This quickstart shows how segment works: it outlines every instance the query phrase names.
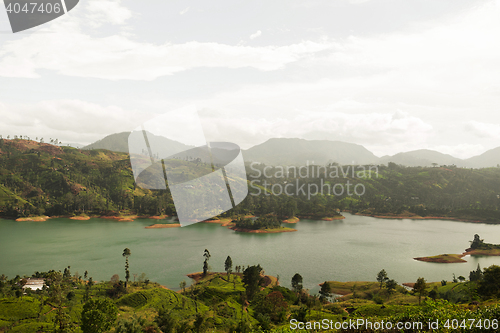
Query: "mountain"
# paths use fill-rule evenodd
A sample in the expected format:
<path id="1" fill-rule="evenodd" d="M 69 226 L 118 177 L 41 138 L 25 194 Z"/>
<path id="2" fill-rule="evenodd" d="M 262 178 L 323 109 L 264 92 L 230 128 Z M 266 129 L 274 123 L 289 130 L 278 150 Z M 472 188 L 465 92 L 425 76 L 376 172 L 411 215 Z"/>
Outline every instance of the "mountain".
<path id="1" fill-rule="evenodd" d="M 246 162 L 258 162 L 270 165 L 305 165 L 309 160 L 309 164 L 323 165 L 327 163 L 334 162 L 345 165 L 352 164 L 386 164 L 390 162 L 406 166 L 431 166 L 435 163 L 439 165 L 455 165 L 459 167 L 479 168 L 496 167 L 500 162 L 500 147 L 488 151 L 480 155 L 464 160 L 432 150 L 424 149 L 400 153 L 390 156 L 378 157 L 361 145 L 338 141 L 320 140 L 309 140 L 294 138 L 274 138 L 242 152 Z M 151 145 L 162 149 L 160 155 L 165 156 L 176 154 L 181 157 L 193 157 L 195 153 L 192 147 L 170 139 L 148 133 L 148 138 Z M 124 132 L 109 135 L 102 139 L 83 148 L 88 150 L 95 149 L 106 149 L 111 151 L 128 153 L 128 139 L 130 132 Z"/>
<path id="2" fill-rule="evenodd" d="M 453 165 L 462 166 L 465 164 L 463 160 L 454 157 L 450 155 L 441 153 L 433 150 L 422 149 L 408 152 L 399 153 L 393 156 L 385 156 L 380 159 L 380 163 L 385 164 L 392 162 L 400 165 L 411 166 L 433 166 L 433 162 L 440 166 L 441 165 Z"/>
<path id="3" fill-rule="evenodd" d="M 323 165 L 330 162 L 334 162 L 345 165 L 350 164 L 361 164 L 378 163 L 379 158 L 362 146 L 360 145 L 337 141 L 319 140 L 309 140 L 294 138 L 275 138 L 243 151 L 243 155 L 246 162 L 257 162 L 272 165 L 306 165 L 306 163 L 312 164 Z"/>
<path id="4" fill-rule="evenodd" d="M 482 154 L 465 160 L 467 167 L 475 168 L 496 167 L 500 162 L 500 147 L 498 147 L 493 149 L 489 150 Z"/>
<path id="5" fill-rule="evenodd" d="M 131 132 L 123 132 L 109 135 L 104 138 L 82 148 L 86 150 L 99 149 L 106 149 L 111 151 L 120 152 L 128 152 L 128 137 Z"/>
<path id="6" fill-rule="evenodd" d="M 111 151 L 129 153 L 128 144 L 128 139 L 131 132 L 120 132 L 122 133 L 111 134 L 96 142 L 81 148 L 87 150 L 98 149 L 106 149 Z M 161 152 L 164 157 L 193 148 L 193 147 L 181 143 L 161 136 L 157 136 L 148 132 L 147 135 L 150 146 L 161 147 Z"/>

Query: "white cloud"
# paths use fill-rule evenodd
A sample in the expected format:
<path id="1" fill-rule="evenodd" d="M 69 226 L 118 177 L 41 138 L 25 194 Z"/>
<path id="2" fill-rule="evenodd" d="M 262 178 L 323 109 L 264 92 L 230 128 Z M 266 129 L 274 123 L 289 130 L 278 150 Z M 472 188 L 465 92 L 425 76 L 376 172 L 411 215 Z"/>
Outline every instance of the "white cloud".
<path id="1" fill-rule="evenodd" d="M 251 67 L 264 71 L 277 70 L 310 54 L 330 48 L 327 44 L 307 41 L 285 46 L 252 47 L 248 46 L 234 46 L 217 43 L 190 42 L 181 44 L 166 43 L 161 45 L 135 41 L 124 35 L 94 38 L 81 32 L 77 24 L 73 22 L 64 22 L 56 26 L 58 34 L 33 34 L 4 44 L 0 51 L 0 76 L 12 77 L 35 78 L 39 76 L 37 71 L 43 69 L 52 70 L 64 75 L 99 78 L 113 80 L 153 80 L 159 77 L 198 67 L 242 68 Z"/>
<path id="2" fill-rule="evenodd" d="M 485 123 L 477 121 L 470 121 L 465 123 L 464 127 L 465 131 L 470 132 L 476 136 L 480 138 L 493 139 L 500 139 L 500 124 L 492 123 Z"/>
<path id="3" fill-rule="evenodd" d="M 17 135 L 27 135 L 31 137 L 58 138 L 64 142 L 76 142 L 84 144 L 93 142 L 109 134 L 131 130 L 148 118 L 153 116 L 143 112 L 134 112 L 114 106 L 103 106 L 79 100 L 47 100 L 38 103 L 28 104 L 0 104 L 0 118 L 4 121 L 0 122 L 0 133 L 3 137 Z"/>
<path id="4" fill-rule="evenodd" d="M 487 150 L 483 145 L 479 144 L 460 144 L 456 145 L 445 145 L 433 146 L 428 149 L 430 149 L 459 158 L 464 159 L 479 155 L 483 153 Z"/>
<path id="5" fill-rule="evenodd" d="M 190 7 L 188 7 L 186 8 L 179 13 L 181 15 L 183 15 L 187 13 L 190 9 Z"/>
<path id="6" fill-rule="evenodd" d="M 365 3 L 371 0 L 346 0 L 351 4 L 360 4 Z"/>
<path id="7" fill-rule="evenodd" d="M 258 30 L 256 33 L 252 34 L 251 34 L 249 38 L 252 40 L 253 40 L 261 36 L 262 34 L 261 30 Z"/>
<path id="8" fill-rule="evenodd" d="M 104 23 L 109 23 L 117 25 L 123 25 L 126 21 L 132 17 L 132 12 L 127 8 L 121 5 L 121 0 L 91 0 L 86 3 L 87 17 L 90 21 L 86 21 L 91 24 L 95 27 L 99 26 Z"/>
<path id="9" fill-rule="evenodd" d="M 234 115 L 234 113 L 214 112 L 208 117 L 205 112 L 204 125 L 208 130 L 209 141 L 232 141 L 246 148 L 253 146 L 274 137 L 294 137 L 319 140 L 334 140 L 382 146 L 387 145 L 416 143 L 423 144 L 432 131 L 433 127 L 420 119 L 400 111 L 393 114 L 385 113 L 367 113 L 353 114 L 341 112 L 309 112 L 305 114 L 298 114 L 275 118 L 267 117 Z"/>

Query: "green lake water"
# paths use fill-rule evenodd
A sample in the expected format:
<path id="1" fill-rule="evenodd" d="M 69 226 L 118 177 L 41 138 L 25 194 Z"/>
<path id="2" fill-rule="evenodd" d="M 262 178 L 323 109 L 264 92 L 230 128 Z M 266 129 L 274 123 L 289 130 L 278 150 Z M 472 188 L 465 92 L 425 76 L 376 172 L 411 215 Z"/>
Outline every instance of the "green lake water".
<path id="1" fill-rule="evenodd" d="M 131 248 L 130 271 L 138 275 L 144 272 L 151 281 L 158 282 L 172 289 L 179 289 L 179 281 L 191 282 L 186 274 L 203 270 L 203 249 L 208 248 L 212 256 L 209 263 L 213 271 L 223 271 L 225 258 L 230 255 L 234 265 L 248 265 L 261 264 L 267 274 L 280 276 L 280 283 L 289 287 L 291 278 L 297 272 L 304 277 L 304 287 L 316 292 L 320 283 L 326 280 L 349 281 L 375 281 L 376 275 L 381 269 L 385 269 L 390 277 L 401 283 L 415 281 L 419 277 L 423 277 L 428 281 L 452 280 L 452 275 L 468 277 L 469 271 L 476 269 L 478 262 L 483 268 L 493 264 L 500 265 L 500 257 L 465 257 L 468 263 L 446 264 L 419 262 L 411 258 L 448 253 L 462 253 L 477 232 L 487 243 L 500 243 L 500 225 L 493 225 L 435 220 L 402 220 L 382 219 L 346 214 L 346 219 L 334 221 L 303 220 L 292 226 L 299 232 L 272 234 L 256 234 L 238 233 L 216 224 L 199 223 L 183 228 L 159 229 L 144 229 L 157 221 L 137 220 L 133 222 L 119 222 L 102 219 L 93 219 L 86 221 L 77 221 L 66 219 L 53 219 L 43 222 L 17 222 L 10 220 L 0 220 L 0 273 L 12 277 L 51 269 L 62 270 L 69 265 L 73 274 L 77 271 L 81 276 L 86 269 L 95 280 L 109 280 L 114 273 L 124 279 L 124 260 L 122 256 L 123 248 Z"/>

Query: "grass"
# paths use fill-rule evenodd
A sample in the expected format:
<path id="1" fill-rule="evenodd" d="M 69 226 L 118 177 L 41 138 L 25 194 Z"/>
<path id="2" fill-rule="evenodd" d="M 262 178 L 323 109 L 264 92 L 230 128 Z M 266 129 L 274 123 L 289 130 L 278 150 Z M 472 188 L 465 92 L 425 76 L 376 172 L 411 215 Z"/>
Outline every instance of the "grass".
<path id="1" fill-rule="evenodd" d="M 341 295 L 345 295 L 352 294 L 353 290 L 359 293 L 360 291 L 365 293 L 368 291 L 374 292 L 380 290 L 380 284 L 376 282 L 369 282 L 355 281 L 347 282 L 329 281 L 330 286 L 333 293 Z"/>
<path id="2" fill-rule="evenodd" d="M 14 327 L 10 330 L 7 332 L 12 333 L 36 333 L 41 331 L 44 332 L 53 332 L 53 325 L 51 324 L 39 322 L 28 322 L 30 323 L 25 323 Z"/>
<path id="3" fill-rule="evenodd" d="M 136 313 L 141 310 L 147 310 L 151 308 L 158 309 L 162 308 L 171 309 L 175 309 L 184 316 L 188 316 L 196 314 L 197 311 L 201 313 L 208 311 L 208 307 L 199 302 L 193 300 L 173 291 L 161 288 L 156 288 L 149 290 L 144 290 L 125 295 L 119 299 L 116 303 L 122 311 L 127 312 L 127 308 L 131 308 Z"/>
<path id="4" fill-rule="evenodd" d="M 25 296 L 21 299 L 15 299 L 11 298 L 7 299 L 0 299 L 0 320 L 9 321 L 15 321 L 27 319 L 37 318 L 40 308 L 40 303 L 38 300 L 28 296 Z M 50 311 L 50 306 L 44 306 L 43 313 Z"/>
<path id="5" fill-rule="evenodd" d="M 412 305 L 419 302 L 416 296 L 412 295 L 403 287 L 399 285 L 396 288 L 390 296 L 385 287 L 380 288 L 380 283 L 376 282 L 371 282 L 355 281 L 347 282 L 329 281 L 329 283 L 333 294 L 344 295 L 339 300 L 339 304 L 344 307 L 356 307 L 367 305 L 372 305 L 377 302 L 386 304 L 401 305 Z"/>

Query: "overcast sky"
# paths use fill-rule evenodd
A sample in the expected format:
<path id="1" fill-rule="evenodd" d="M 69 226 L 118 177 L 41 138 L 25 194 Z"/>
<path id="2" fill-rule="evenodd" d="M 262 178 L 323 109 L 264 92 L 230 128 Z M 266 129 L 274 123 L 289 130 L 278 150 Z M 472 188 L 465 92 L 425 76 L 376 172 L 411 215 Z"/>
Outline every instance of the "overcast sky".
<path id="1" fill-rule="evenodd" d="M 79 5 L 66 15 L 38 28 L 12 35 L 5 10 L 0 8 L 0 134 L 50 138 L 57 138 L 64 142 L 91 143 L 109 134 L 132 130 L 143 122 L 169 110 L 195 104 L 201 111 L 211 139 L 235 142 L 245 149 L 274 137 L 337 140 L 361 144 L 379 156 L 426 148 L 464 158 L 473 156 L 500 145 L 500 1 L 424 0 L 314 0 L 240 1 L 80 0 Z"/>

